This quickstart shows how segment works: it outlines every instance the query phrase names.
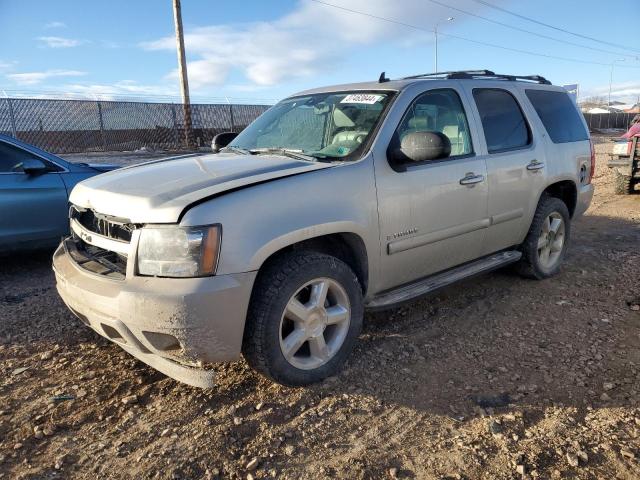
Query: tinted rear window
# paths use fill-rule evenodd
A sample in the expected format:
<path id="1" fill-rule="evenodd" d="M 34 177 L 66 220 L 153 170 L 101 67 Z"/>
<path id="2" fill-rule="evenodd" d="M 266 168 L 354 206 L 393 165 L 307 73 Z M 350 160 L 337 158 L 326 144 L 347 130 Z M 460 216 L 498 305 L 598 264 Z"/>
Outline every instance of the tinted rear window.
<path id="1" fill-rule="evenodd" d="M 573 102 L 567 94 L 563 92 L 532 89 L 527 89 L 526 94 L 534 107 L 553 143 L 565 143 L 586 140 L 589 138 L 588 133 Z"/>
<path id="2" fill-rule="evenodd" d="M 499 89 L 474 89 L 473 94 L 481 119 L 489 153 L 493 153 L 525 147 L 531 143 L 531 137 L 528 125 L 517 101 L 509 92 Z"/>

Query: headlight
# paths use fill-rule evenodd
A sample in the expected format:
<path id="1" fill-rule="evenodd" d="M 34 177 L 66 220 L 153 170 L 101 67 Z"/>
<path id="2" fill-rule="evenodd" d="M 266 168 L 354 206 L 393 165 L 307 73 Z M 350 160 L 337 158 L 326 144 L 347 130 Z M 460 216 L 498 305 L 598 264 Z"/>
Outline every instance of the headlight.
<path id="1" fill-rule="evenodd" d="M 146 227 L 141 229 L 138 247 L 137 262 L 137 270 L 140 275 L 167 277 L 197 277 L 214 275 L 216 270 L 220 245 L 221 233 L 220 225 L 192 227 Z"/>

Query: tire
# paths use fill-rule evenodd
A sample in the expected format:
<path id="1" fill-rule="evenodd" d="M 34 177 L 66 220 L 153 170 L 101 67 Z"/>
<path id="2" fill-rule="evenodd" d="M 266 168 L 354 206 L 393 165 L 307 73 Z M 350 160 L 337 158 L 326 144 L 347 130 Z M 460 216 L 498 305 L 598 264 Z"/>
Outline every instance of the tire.
<path id="1" fill-rule="evenodd" d="M 570 237 L 570 216 L 567 206 L 562 200 L 544 194 L 539 201 L 531 226 L 525 240 L 520 247 L 523 255 L 521 259 L 516 265 L 517 272 L 528 278 L 540 280 L 556 275 L 559 271 L 567 249 Z M 544 231 L 552 231 L 558 220 L 562 221 L 553 235 Z M 544 253 L 549 248 L 547 257 Z M 557 232 L 562 231 L 562 236 Z"/>
<path id="2" fill-rule="evenodd" d="M 614 186 L 615 194 L 620 195 L 632 194 L 634 187 L 633 177 L 630 175 L 625 175 L 621 173 L 616 169 L 615 172 Z"/>
<path id="3" fill-rule="evenodd" d="M 308 251 L 302 251 L 284 255 L 272 262 L 259 275 L 253 290 L 243 338 L 243 355 L 251 367 L 273 381 L 290 386 L 302 386 L 318 382 L 340 370 L 350 353 L 361 330 L 363 318 L 363 295 L 361 286 L 355 274 L 344 262 L 332 256 Z M 328 292 L 324 302 L 318 301 L 324 291 Z M 299 341 L 308 336 L 308 340 Z"/>

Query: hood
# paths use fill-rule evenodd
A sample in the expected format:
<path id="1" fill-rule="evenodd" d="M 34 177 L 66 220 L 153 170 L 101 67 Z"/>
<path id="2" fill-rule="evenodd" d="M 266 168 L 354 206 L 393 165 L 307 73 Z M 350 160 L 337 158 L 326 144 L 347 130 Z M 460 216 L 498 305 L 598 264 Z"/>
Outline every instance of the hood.
<path id="1" fill-rule="evenodd" d="M 178 221 L 183 210 L 191 204 L 226 191 L 287 176 L 332 167 L 330 163 L 313 163 L 279 156 L 265 155 L 239 155 L 232 152 L 154 161 L 143 164 L 122 168 L 90 178 L 77 184 L 70 195 L 70 202 L 81 207 L 92 209 L 97 212 L 130 220 L 133 223 L 174 223 Z"/>
<path id="2" fill-rule="evenodd" d="M 108 172 L 116 169 L 121 167 L 120 165 L 112 164 L 92 163 L 88 163 L 85 165 L 95 170 L 102 172 Z"/>

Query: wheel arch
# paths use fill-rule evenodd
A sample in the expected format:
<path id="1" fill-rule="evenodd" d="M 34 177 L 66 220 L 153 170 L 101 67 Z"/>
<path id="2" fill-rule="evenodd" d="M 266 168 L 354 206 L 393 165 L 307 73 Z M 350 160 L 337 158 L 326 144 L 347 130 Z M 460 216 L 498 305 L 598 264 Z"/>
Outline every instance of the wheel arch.
<path id="1" fill-rule="evenodd" d="M 551 184 L 545 188 L 540 198 L 546 194 L 547 195 L 562 200 L 568 208 L 571 219 L 572 218 L 576 209 L 578 193 L 576 183 L 572 180 L 562 180 Z"/>
<path id="2" fill-rule="evenodd" d="M 333 233 L 328 233 L 307 238 L 287 244 L 270 253 L 262 262 L 258 270 L 258 276 L 263 271 L 272 263 L 282 256 L 293 252 L 306 250 L 330 255 L 335 257 L 347 264 L 353 271 L 362 287 L 363 295 L 366 295 L 369 282 L 369 272 L 368 255 L 365 243 L 361 236 L 352 232 L 337 232 Z"/>

